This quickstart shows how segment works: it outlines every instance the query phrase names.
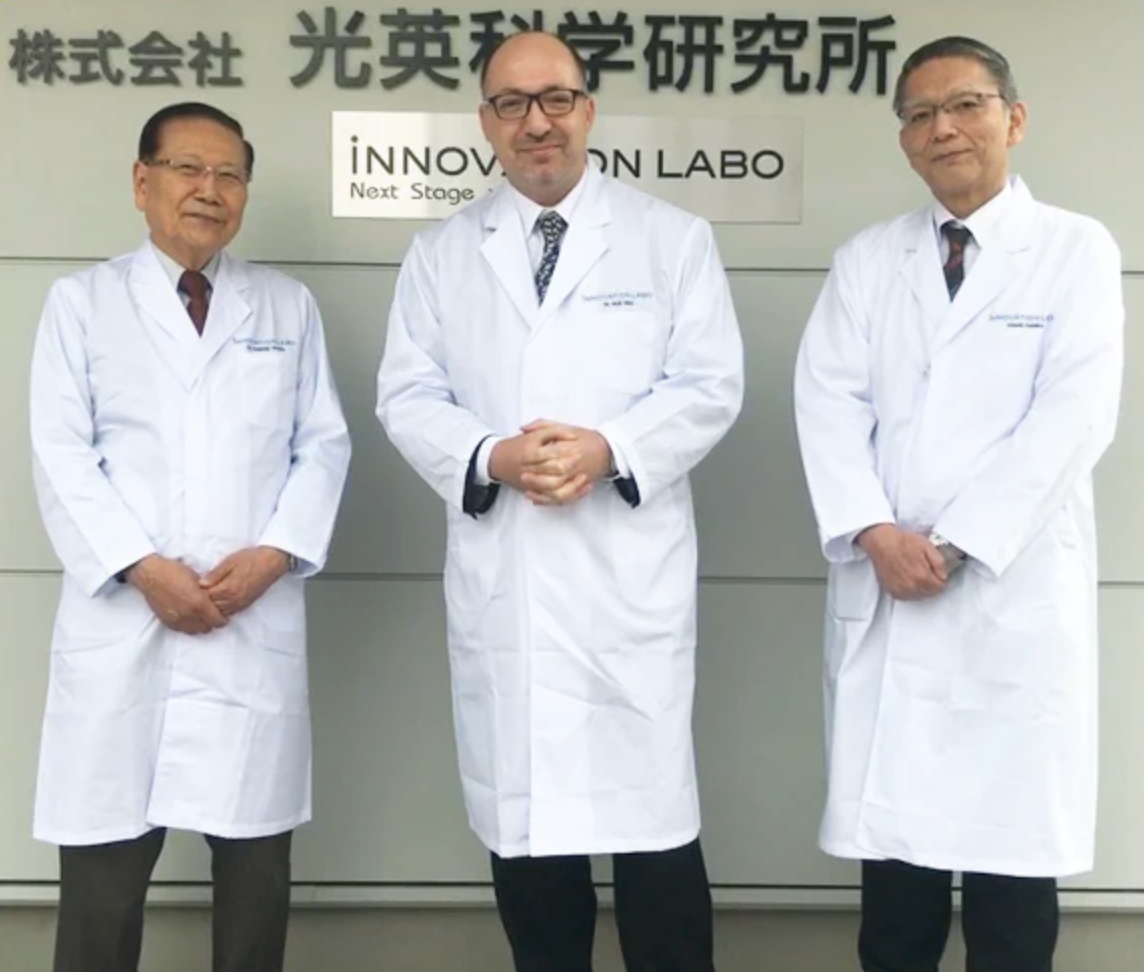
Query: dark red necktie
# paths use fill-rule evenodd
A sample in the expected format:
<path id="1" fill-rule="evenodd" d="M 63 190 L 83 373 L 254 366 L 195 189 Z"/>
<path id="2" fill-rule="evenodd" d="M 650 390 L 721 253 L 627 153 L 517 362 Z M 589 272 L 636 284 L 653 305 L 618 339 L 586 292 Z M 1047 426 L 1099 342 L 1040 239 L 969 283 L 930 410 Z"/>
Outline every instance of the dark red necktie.
<path id="1" fill-rule="evenodd" d="M 946 221 L 940 229 L 948 242 L 949 252 L 943 270 L 950 298 L 952 301 L 963 282 L 965 274 L 964 259 L 966 246 L 973 239 L 971 230 L 952 221 Z"/>
<path id="2" fill-rule="evenodd" d="M 188 300 L 187 311 L 197 331 L 201 336 L 204 328 L 208 310 L 211 287 L 210 283 L 205 275 L 199 271 L 185 270 L 181 277 L 178 286 L 179 291 L 187 296 Z"/>

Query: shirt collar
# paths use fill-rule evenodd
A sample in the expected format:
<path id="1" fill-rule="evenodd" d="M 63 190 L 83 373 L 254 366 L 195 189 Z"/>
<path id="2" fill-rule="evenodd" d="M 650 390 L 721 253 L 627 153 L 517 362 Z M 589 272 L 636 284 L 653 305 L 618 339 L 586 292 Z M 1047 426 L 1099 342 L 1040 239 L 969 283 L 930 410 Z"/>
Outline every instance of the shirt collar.
<path id="1" fill-rule="evenodd" d="M 555 207 L 543 207 L 509 184 L 509 189 L 516 206 L 526 240 L 534 230 L 537 220 L 542 212 L 553 209 L 565 220 L 566 224 L 571 225 L 573 214 L 588 179 L 588 166 L 594 163 L 589 159 L 580 180 Z"/>
<path id="2" fill-rule="evenodd" d="M 177 289 L 181 277 L 186 268 L 164 252 L 151 241 L 151 247 L 161 266 L 171 281 L 173 287 Z M 216 279 L 221 258 L 221 254 L 216 253 L 202 270 L 213 290 Z"/>
<path id="3" fill-rule="evenodd" d="M 997 227 L 1011 204 L 1014 195 L 1011 180 L 1007 180 L 999 193 L 964 219 L 957 218 L 935 199 L 933 206 L 933 224 L 940 244 L 941 236 L 941 225 L 951 220 L 969 229 L 975 242 L 983 249 L 991 245 L 997 238 Z"/>

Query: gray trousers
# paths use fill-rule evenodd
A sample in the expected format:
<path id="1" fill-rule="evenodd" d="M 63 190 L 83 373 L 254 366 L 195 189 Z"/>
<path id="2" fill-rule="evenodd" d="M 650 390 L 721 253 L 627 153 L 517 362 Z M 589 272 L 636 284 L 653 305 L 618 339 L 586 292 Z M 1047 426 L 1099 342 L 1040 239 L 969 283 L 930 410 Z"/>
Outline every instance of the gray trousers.
<path id="1" fill-rule="evenodd" d="M 98 845 L 60 847 L 60 892 L 54 972 L 137 972 L 141 949 L 146 891 L 166 837 L 165 829 L 155 829 L 134 840 Z M 275 836 L 238 841 L 205 835 L 212 853 L 213 904 L 213 972 L 282 972 L 283 967 L 290 893 L 290 854 L 292 831 Z"/>

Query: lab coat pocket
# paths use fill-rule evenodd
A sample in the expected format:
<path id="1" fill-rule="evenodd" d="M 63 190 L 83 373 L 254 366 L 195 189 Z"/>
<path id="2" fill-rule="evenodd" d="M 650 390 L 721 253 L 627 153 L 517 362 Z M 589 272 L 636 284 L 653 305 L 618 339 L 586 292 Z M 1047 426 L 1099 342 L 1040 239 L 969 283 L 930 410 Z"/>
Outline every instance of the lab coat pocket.
<path id="1" fill-rule="evenodd" d="M 241 360 L 238 376 L 241 406 L 246 419 L 254 426 L 277 430 L 290 430 L 293 425 L 296 356 L 289 350 L 274 350 L 255 352 L 247 350 Z"/>
<path id="2" fill-rule="evenodd" d="M 693 593 L 697 568 L 697 543 L 692 523 L 686 512 L 691 504 L 688 483 L 681 479 L 651 500 L 633 509 L 615 493 L 615 488 L 609 485 L 607 489 L 614 494 L 601 497 L 606 518 L 601 527 L 606 527 L 610 553 L 616 572 L 616 587 L 632 613 L 631 618 L 650 631 L 670 634 L 661 647 L 667 647 L 671 635 L 693 642 L 695 617 Z"/>
<path id="3" fill-rule="evenodd" d="M 161 625 L 149 612 L 107 612 L 96 609 L 83 618 L 69 613 L 58 618 L 53 643 L 51 670 L 52 674 L 47 707 L 48 713 L 123 713 L 149 703 L 156 689 L 163 665 L 161 646 L 163 638 Z"/>
<path id="4" fill-rule="evenodd" d="M 305 713 L 308 708 L 308 677 L 306 647 L 306 621 L 301 579 L 287 575 L 276 582 L 252 607 L 257 617 L 258 661 L 257 693 L 253 705 L 261 711 L 275 713 Z"/>
<path id="5" fill-rule="evenodd" d="M 877 605 L 879 589 L 877 578 L 872 561 L 863 559 L 832 565 L 828 577 L 827 598 L 830 614 L 834 619 L 842 621 L 867 621 L 872 617 Z"/>
<path id="6" fill-rule="evenodd" d="M 841 671 L 863 640 L 871 625 L 879 600 L 879 586 L 872 562 L 866 559 L 831 565 L 827 588 L 827 614 L 825 626 L 824 672 L 828 686 L 837 680 Z"/>
<path id="7" fill-rule="evenodd" d="M 449 507 L 446 565 L 444 575 L 444 588 L 451 642 L 453 646 L 472 646 L 487 640 L 495 643 L 506 637 L 507 633 L 486 624 L 487 613 L 502 583 L 500 549 L 505 528 L 502 518 L 507 498 L 502 495 L 493 509 L 476 519 Z"/>
<path id="8" fill-rule="evenodd" d="M 56 621 L 53 649 L 56 653 L 77 652 L 119 644 L 137 645 L 152 629 L 159 627 L 159 623 L 141 593 L 129 584 L 109 584 L 109 593 L 92 598 L 81 595 L 72 587 L 65 590 Z"/>
<path id="9" fill-rule="evenodd" d="M 287 575 L 276 581 L 251 607 L 258 620 L 258 638 L 267 649 L 284 654 L 305 656 L 306 651 L 306 614 L 302 579 L 293 575 Z"/>
<path id="10" fill-rule="evenodd" d="M 655 314 L 639 311 L 613 310 L 596 313 L 587 319 L 584 336 L 589 355 L 584 371 L 601 390 L 621 393 L 633 397 L 643 394 L 661 374 L 663 352 L 659 322 Z"/>

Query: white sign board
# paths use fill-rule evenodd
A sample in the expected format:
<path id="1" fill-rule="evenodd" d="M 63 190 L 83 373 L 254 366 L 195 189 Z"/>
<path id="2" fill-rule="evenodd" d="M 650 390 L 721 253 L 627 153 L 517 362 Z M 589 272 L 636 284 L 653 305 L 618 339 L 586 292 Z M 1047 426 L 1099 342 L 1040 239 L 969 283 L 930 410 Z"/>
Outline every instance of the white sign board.
<path id="1" fill-rule="evenodd" d="M 802 119 L 789 117 L 687 118 L 623 116 L 597 117 L 590 138 L 589 155 L 604 172 L 714 222 L 761 223 L 797 223 L 802 220 Z M 503 173 L 481 131 L 476 112 L 461 114 L 410 112 L 334 112 L 332 118 L 332 213 L 335 218 L 428 219 L 448 217 L 457 209 L 503 184 Z"/>

